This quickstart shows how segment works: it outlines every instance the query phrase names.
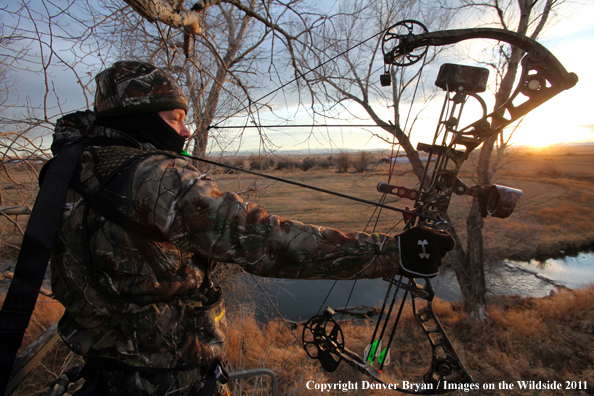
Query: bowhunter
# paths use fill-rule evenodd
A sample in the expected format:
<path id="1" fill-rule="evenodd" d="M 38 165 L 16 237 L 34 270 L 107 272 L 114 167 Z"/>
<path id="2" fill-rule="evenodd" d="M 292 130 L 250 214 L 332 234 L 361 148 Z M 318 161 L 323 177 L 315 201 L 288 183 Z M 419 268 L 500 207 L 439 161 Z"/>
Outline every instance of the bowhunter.
<path id="1" fill-rule="evenodd" d="M 290 221 L 266 213 L 261 206 L 245 202 L 235 193 L 221 193 L 211 179 L 203 175 L 180 154 L 190 133 L 183 122 L 189 106 L 172 76 L 145 62 L 119 61 L 96 76 L 95 112 L 79 112 L 65 116 L 57 124 L 52 150 L 56 157 L 67 146 L 83 138 L 87 142 L 69 186 L 51 259 L 52 290 L 56 297 L 65 307 L 65 313 L 59 324 L 59 333 L 68 347 L 84 357 L 86 383 L 80 394 L 123 395 L 224 395 L 228 393 L 226 386 L 217 381 L 225 365 L 225 310 L 220 289 L 211 283 L 210 276 L 215 262 L 239 264 L 246 272 L 259 276 L 298 279 L 345 279 L 391 277 L 405 268 L 415 274 L 426 274 L 437 270 L 445 253 L 454 246 L 451 236 L 415 227 L 394 239 L 385 235 L 356 232 L 345 234 L 337 230 Z M 427 267 L 415 267 L 420 247 L 427 250 Z M 429 241 L 428 246 L 420 245 L 421 240 Z"/>

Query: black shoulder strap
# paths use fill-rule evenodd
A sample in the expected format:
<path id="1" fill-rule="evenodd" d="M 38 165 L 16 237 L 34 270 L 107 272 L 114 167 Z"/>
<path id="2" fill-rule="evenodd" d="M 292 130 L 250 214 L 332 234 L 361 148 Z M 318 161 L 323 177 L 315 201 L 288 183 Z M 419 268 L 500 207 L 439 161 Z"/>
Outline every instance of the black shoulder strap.
<path id="1" fill-rule="evenodd" d="M 43 281 L 61 216 L 69 183 L 81 156 L 84 146 L 82 142 L 77 142 L 66 148 L 52 160 L 45 172 L 45 176 L 33 207 L 25 233 L 16 265 L 15 272 L 0 313 L 0 393 L 4 394 L 12 369 L 13 363 L 37 300 L 39 290 Z"/>
<path id="2" fill-rule="evenodd" d="M 0 395 L 4 394 L 10 378 L 13 364 L 36 303 L 50 257 L 68 189 L 81 155 L 85 147 L 96 145 L 101 146 L 119 145 L 124 146 L 134 146 L 130 142 L 113 138 L 95 137 L 93 138 L 84 138 L 63 149 L 59 154 L 46 164 L 40 173 L 40 189 L 33 207 L 25 233 L 12 280 L 0 313 Z M 152 230 L 142 230 L 142 226 L 128 220 L 112 206 L 87 195 L 85 199 L 90 199 L 89 203 L 101 214 L 105 213 L 110 220 L 131 230 L 158 240 L 160 235 Z M 130 161 L 133 161 L 148 155 L 159 154 L 173 155 L 173 153 L 159 151 L 143 153 Z"/>

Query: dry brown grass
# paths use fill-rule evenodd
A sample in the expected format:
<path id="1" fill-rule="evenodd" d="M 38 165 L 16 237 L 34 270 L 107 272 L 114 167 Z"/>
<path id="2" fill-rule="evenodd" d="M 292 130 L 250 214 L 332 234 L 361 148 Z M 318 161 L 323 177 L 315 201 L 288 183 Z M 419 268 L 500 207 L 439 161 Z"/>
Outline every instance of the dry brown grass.
<path id="1" fill-rule="evenodd" d="M 500 184 L 522 189 L 524 194 L 512 216 L 507 219 L 486 218 L 485 237 L 485 247 L 488 256 L 494 259 L 506 258 L 525 259 L 555 255 L 562 250 L 568 252 L 594 244 L 594 146 L 566 148 L 555 151 L 521 151 L 514 154 L 513 159 L 495 175 L 494 181 Z M 337 228 L 345 232 L 364 229 L 374 208 L 343 199 L 289 185 L 262 179 L 256 180 L 252 175 L 238 174 L 226 174 L 218 177 L 217 181 L 221 190 L 248 191 L 255 194 L 246 198 L 264 206 L 268 212 L 289 219 Z M 337 172 L 337 168 L 329 169 L 312 168 L 305 172 L 293 168 L 289 171 L 267 169 L 268 173 L 300 182 L 375 201 L 381 196 L 376 190 L 377 183 L 387 179 L 388 165 L 382 164 L 374 167 L 372 171 L 363 174 L 354 172 Z M 20 239 L 17 228 L 0 215 L 0 251 L 14 255 Z M 467 197 L 453 196 L 449 212 L 464 243 L 465 233 L 465 220 L 470 202 Z M 408 164 L 397 164 L 391 184 L 413 186 L 417 184 Z M 24 189 L 3 190 L 5 205 L 26 203 L 32 201 Z M 376 230 L 380 232 L 387 232 L 402 218 L 398 213 L 384 210 Z M 32 172 L 11 170 L 11 179 L 24 185 L 32 187 Z M 472 169 L 470 161 L 463 169 L 463 179 L 469 182 L 472 177 Z M 392 206 L 411 206 L 413 202 L 390 197 Z M 18 223 L 23 230 L 28 217 L 19 215 Z M 1 189 L 9 186 L 8 181 L 4 178 L 0 183 Z M 323 161 L 325 157 L 311 157 L 315 161 Z M 295 157 L 295 161 L 302 162 L 306 157 Z M 554 168 L 556 172 L 550 173 L 545 170 Z M 371 231 L 374 226 L 369 226 L 366 231 Z"/>
<path id="2" fill-rule="evenodd" d="M 63 314 L 64 310 L 63 306 L 58 302 L 48 297 L 39 294 L 36 304 L 29 326 L 26 331 L 19 352 L 27 346 L 49 327 L 60 319 Z M 0 295 L 0 306 L 3 304 L 5 296 L 3 292 Z"/>
<path id="3" fill-rule="evenodd" d="M 489 310 L 490 318 L 486 325 L 479 325 L 465 320 L 465 316 L 449 303 L 438 300 L 434 303 L 435 310 L 470 373 L 478 384 L 523 381 L 560 381 L 564 386 L 566 381 L 591 381 L 594 365 L 594 287 L 569 292 L 565 291 L 544 299 L 525 299 L 517 297 L 498 297 L 491 302 Z M 281 394 L 320 394 L 303 388 L 309 380 L 332 383 L 368 380 L 365 376 L 343 363 L 335 373 L 324 373 L 317 362 L 308 360 L 286 329 L 277 320 L 261 326 L 248 316 L 242 321 L 231 320 L 231 336 L 230 358 L 234 367 L 271 367 L 276 371 L 281 385 Z M 413 318 L 411 310 L 407 307 L 398 333 L 393 342 L 392 363 L 385 371 L 384 380 L 421 382 L 422 375 L 427 369 L 430 358 L 428 342 Z M 361 354 L 374 330 L 370 322 L 362 324 L 344 324 L 346 346 Z M 564 390 L 552 392 L 495 389 L 470 392 L 483 395 L 575 395 L 580 393 L 574 390 Z M 391 392 L 374 390 L 351 393 L 365 395 L 387 395 Z M 242 384 L 242 394 L 249 394 L 250 385 Z M 594 394 L 590 383 L 590 389 L 580 394 Z M 338 390 L 329 394 L 343 394 Z M 453 395 L 466 394 L 459 391 Z M 301 334 L 301 327 L 295 333 Z"/>
<path id="4" fill-rule="evenodd" d="M 535 299 L 506 296 L 494 297 L 490 304 L 488 321 L 485 326 L 471 322 L 453 304 L 436 299 L 434 306 L 436 312 L 467 369 L 478 384 L 524 381 L 591 381 L 594 370 L 594 286 L 574 291 L 564 291 L 545 299 Z M 237 311 L 231 308 L 228 318 L 229 358 L 231 371 L 262 367 L 272 368 L 278 376 L 280 395 L 320 394 L 306 389 L 307 382 L 312 380 L 318 383 L 361 382 L 369 379 L 343 362 L 335 373 L 325 373 L 317 361 L 309 359 L 283 324 L 277 319 L 264 324 L 258 323 L 249 309 Z M 428 342 L 420 330 L 408 305 L 405 309 L 399 329 L 392 345 L 392 363 L 384 370 L 383 379 L 390 383 L 405 380 L 420 383 L 430 360 L 430 350 Z M 16 395 L 43 395 L 48 384 L 66 367 L 78 363 L 60 342 L 21 386 Z M 346 347 L 358 353 L 363 351 L 373 332 L 373 323 L 360 321 L 355 323 L 343 322 Z M 269 395 L 270 385 L 267 377 L 257 379 L 248 379 L 232 382 L 234 395 Z M 537 395 L 544 394 L 559 395 L 594 394 L 589 382 L 590 390 L 581 393 L 571 390 L 556 391 L 551 393 L 522 390 L 480 390 L 477 395 Z M 358 395 L 388 395 L 388 391 L 375 390 L 359 391 Z M 300 339 L 302 330 L 300 326 L 295 332 Z M 343 394 L 334 390 L 331 394 Z M 466 394 L 460 391 L 452 395 Z"/>
<path id="5" fill-rule="evenodd" d="M 512 216 L 506 219 L 486 218 L 484 232 L 487 257 L 494 259 L 508 258 L 519 259 L 541 258 L 558 255 L 561 250 L 568 252 L 575 251 L 594 244 L 594 147 L 586 146 L 555 151 L 523 151 L 514 154 L 513 160 L 500 170 L 493 179 L 498 184 L 522 189 L 524 194 Z M 272 186 L 250 197 L 250 201 L 263 205 L 268 212 L 289 219 L 336 228 L 346 232 L 364 229 L 373 211 L 370 207 L 339 198 L 281 183 L 274 183 L 261 179 L 257 183 Z M 388 164 L 375 165 L 373 171 L 363 174 L 353 172 L 338 172 L 334 169 L 298 172 L 269 171 L 276 176 L 285 176 L 292 180 L 374 201 L 378 200 L 380 195 L 376 190 L 377 182 L 386 181 L 388 174 Z M 466 232 L 465 222 L 470 202 L 468 197 L 453 196 L 449 212 L 464 244 Z M 251 175 L 233 176 L 226 175 L 216 179 L 221 190 L 239 190 L 238 185 L 247 185 L 255 180 Z M 391 184 L 415 187 L 417 183 L 407 164 L 397 164 Z M 384 210 L 376 230 L 380 232 L 387 232 L 402 218 L 398 213 Z M 392 197 L 390 204 L 398 207 L 411 206 L 413 202 Z M 468 163 L 461 178 L 471 184 L 472 172 Z M 542 168 L 547 166 L 555 166 L 556 175 L 545 175 Z M 366 231 L 371 231 L 374 226 L 369 226 Z"/>
<path id="6" fill-rule="evenodd" d="M 14 396 L 45 394 L 50 383 L 58 377 L 64 369 L 71 366 L 76 362 L 81 362 L 80 358 L 70 352 L 63 343 L 59 342 L 42 360 L 41 363 L 37 365 L 33 372 L 28 375 L 13 394 Z M 19 352 L 25 348 L 41 335 L 45 330 L 60 319 L 64 311 L 63 306 L 58 302 L 43 295 L 39 295 L 29 326 L 26 331 Z M 0 307 L 4 300 L 3 293 L 0 297 Z"/>
<path id="7" fill-rule="evenodd" d="M 38 188 L 38 173 L 42 164 L 28 164 L 0 164 L 0 207 L 29 206 L 33 204 Z M 8 216 L 0 213 L 0 259 L 10 256 L 12 258 L 16 257 L 26 225 L 28 221 L 28 216 L 23 215 L 19 216 Z"/>
<path id="8" fill-rule="evenodd" d="M 83 362 L 81 357 L 71 352 L 60 339 L 52 349 L 44 356 L 40 362 L 24 379 L 15 390 L 11 396 L 38 396 L 45 395 L 53 381 L 68 369 Z"/>
<path id="9" fill-rule="evenodd" d="M 510 297 L 500 297 L 492 303 L 489 309 L 491 320 L 487 326 L 473 328 L 465 322 L 456 327 L 465 349 L 469 347 L 467 365 L 477 371 L 474 378 L 480 382 L 516 381 L 521 380 L 552 381 L 582 381 L 591 380 L 593 372 L 594 356 L 592 349 L 594 342 L 594 287 L 570 292 L 562 292 L 551 298 L 539 299 L 522 299 Z M 516 391 L 502 394 L 540 394 L 537 392 Z M 554 395 L 579 394 L 575 391 L 553 392 Z M 505 357 L 509 364 L 503 364 L 496 356 Z M 593 394 L 592 387 L 581 394 Z M 477 340 L 475 347 L 467 341 L 473 339 Z"/>

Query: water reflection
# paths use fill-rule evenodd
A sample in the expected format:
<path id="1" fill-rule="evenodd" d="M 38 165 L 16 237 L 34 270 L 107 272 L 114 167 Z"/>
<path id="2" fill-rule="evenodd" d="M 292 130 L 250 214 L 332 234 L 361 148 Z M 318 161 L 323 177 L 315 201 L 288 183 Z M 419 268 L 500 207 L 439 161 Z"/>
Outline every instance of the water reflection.
<path id="1" fill-rule="evenodd" d="M 528 263 L 524 262 L 506 262 L 520 270 L 536 273 L 537 277 L 543 277 L 564 285 L 572 289 L 581 287 L 594 282 L 594 253 L 581 253 L 575 257 L 566 257 L 562 259 L 549 259 L 542 263 L 534 260 Z"/>
<path id="2" fill-rule="evenodd" d="M 594 253 L 583 253 L 575 257 L 568 257 L 564 259 L 550 259 L 542 263 L 536 261 L 526 262 L 506 261 L 487 270 L 486 276 L 488 293 L 495 295 L 519 295 L 525 297 L 544 297 L 557 290 L 560 285 L 574 289 L 594 282 Z M 328 293 L 334 282 L 321 280 L 311 281 L 284 281 L 281 288 L 272 289 L 268 287 L 273 293 L 272 299 L 282 313 L 291 320 L 306 320 L 326 307 L 340 308 L 345 306 L 349 295 L 351 295 L 348 306 L 366 305 L 371 306 L 380 306 L 386 294 L 388 283 L 380 279 L 378 280 L 358 280 L 353 290 L 354 281 L 338 281 L 328 297 Z M 461 301 L 461 293 L 453 270 L 442 273 L 432 281 L 437 297 L 447 301 Z M 327 298 L 326 302 L 322 303 Z"/>
<path id="3" fill-rule="evenodd" d="M 497 295 L 506 294 L 527 297 L 545 297 L 560 286 L 565 286 L 574 289 L 594 282 L 594 253 L 589 252 L 562 259 L 549 259 L 542 263 L 537 261 L 523 262 L 506 261 L 487 270 L 487 288 L 489 293 Z M 335 282 L 326 280 L 263 282 L 263 286 L 279 309 L 288 319 L 297 321 L 306 320 L 328 306 L 335 308 L 346 307 L 349 294 L 348 306 L 381 306 L 389 284 L 381 279 L 374 280 L 359 280 L 353 289 L 354 280 L 337 282 L 329 296 L 328 292 Z M 442 273 L 432 281 L 437 297 L 447 301 L 461 301 L 461 295 L 455 275 L 451 270 Z M 268 303 L 258 290 L 254 290 L 252 297 L 257 300 L 260 307 L 269 317 L 274 317 Z M 14 263 L 0 260 L 0 270 L 9 270 Z M 5 292 L 10 282 L 7 278 L 0 282 L 0 291 Z M 43 287 L 50 289 L 48 268 Z"/>

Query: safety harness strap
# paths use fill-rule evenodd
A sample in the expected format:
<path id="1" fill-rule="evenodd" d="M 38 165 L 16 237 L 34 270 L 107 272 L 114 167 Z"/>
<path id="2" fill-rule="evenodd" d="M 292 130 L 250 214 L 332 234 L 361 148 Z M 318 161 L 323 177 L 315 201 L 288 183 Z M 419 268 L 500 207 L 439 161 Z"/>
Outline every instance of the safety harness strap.
<path id="1" fill-rule="evenodd" d="M 159 241 L 166 241 L 166 238 L 157 230 L 141 224 L 130 219 L 115 208 L 116 207 L 103 198 L 89 193 L 85 190 L 79 179 L 75 177 L 70 183 L 70 187 L 81 195 L 88 204 L 98 213 L 109 221 L 123 228 L 127 231 L 131 232 L 148 239 Z"/>
<path id="2" fill-rule="evenodd" d="M 32 314 L 46 270 L 62 213 L 62 209 L 70 181 L 84 148 L 83 142 L 78 142 L 67 147 L 55 157 L 48 166 L 45 176 L 33 207 L 25 233 L 12 280 L 0 313 L 0 393 L 4 393 L 9 380 L 15 358 Z"/>
<path id="3" fill-rule="evenodd" d="M 197 396 L 211 396 L 215 394 L 216 387 L 217 381 L 224 385 L 229 381 L 229 375 L 225 368 L 220 360 L 216 359 L 211 365 L 208 372 L 205 383 L 203 387 L 199 392 Z"/>
<path id="4" fill-rule="evenodd" d="M 103 137 L 82 138 L 63 149 L 43 167 L 40 173 L 40 188 L 27 225 L 11 283 L 0 312 L 0 394 L 4 395 L 10 378 L 15 358 L 29 323 L 45 274 L 62 214 L 62 210 L 70 183 L 83 152 L 89 146 L 133 145 L 132 143 L 119 139 Z"/>

